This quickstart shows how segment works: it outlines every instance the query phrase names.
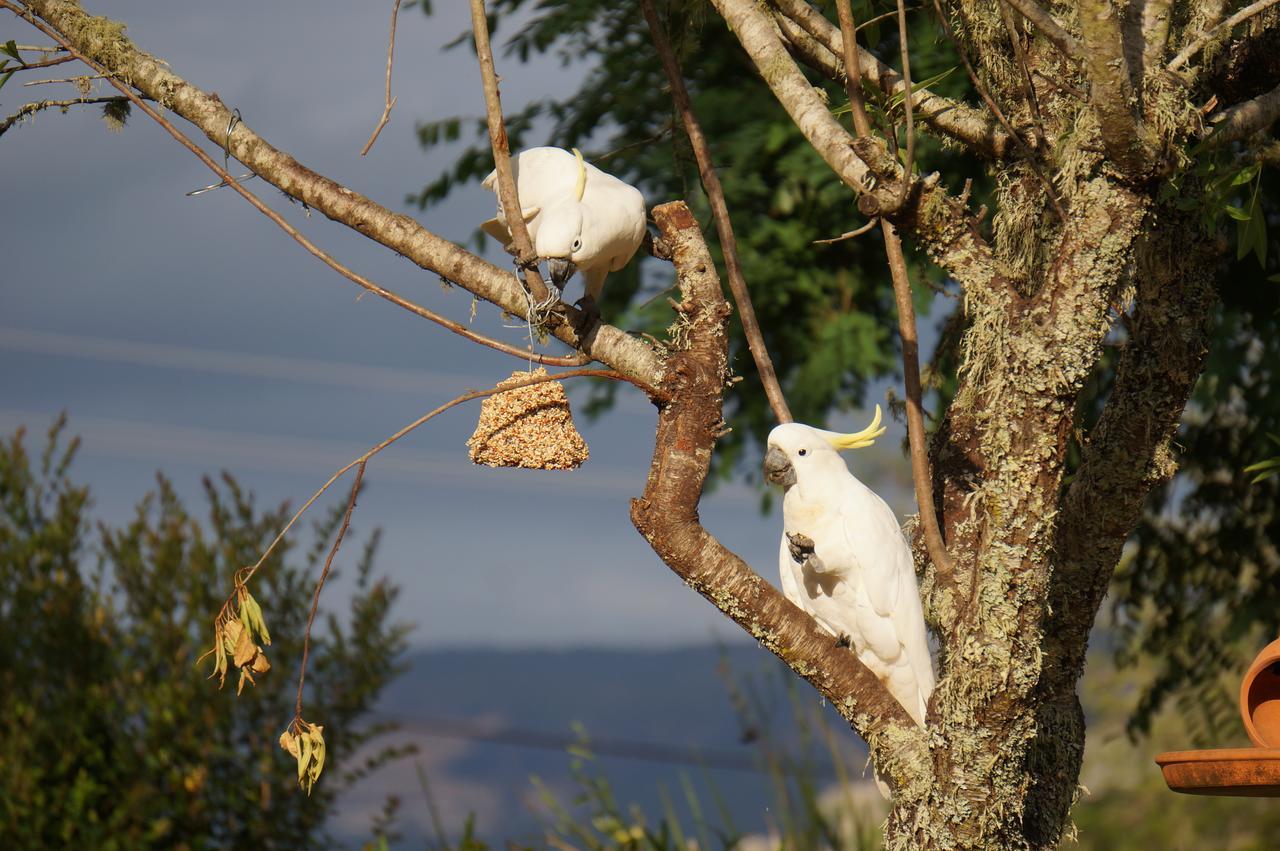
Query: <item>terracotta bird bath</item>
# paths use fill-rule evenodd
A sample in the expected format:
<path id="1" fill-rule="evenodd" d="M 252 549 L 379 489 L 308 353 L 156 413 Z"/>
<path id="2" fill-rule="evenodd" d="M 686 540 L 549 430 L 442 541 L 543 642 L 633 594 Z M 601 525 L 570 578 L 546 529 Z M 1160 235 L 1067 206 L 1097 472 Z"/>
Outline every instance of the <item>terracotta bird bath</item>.
<path id="1" fill-rule="evenodd" d="M 1239 701 L 1242 720 L 1254 748 L 1219 749 L 1169 752 L 1158 755 L 1156 759 L 1171 790 L 1188 794 L 1260 797 L 1280 797 L 1280 638 L 1267 646 L 1254 660 L 1242 682 Z"/>

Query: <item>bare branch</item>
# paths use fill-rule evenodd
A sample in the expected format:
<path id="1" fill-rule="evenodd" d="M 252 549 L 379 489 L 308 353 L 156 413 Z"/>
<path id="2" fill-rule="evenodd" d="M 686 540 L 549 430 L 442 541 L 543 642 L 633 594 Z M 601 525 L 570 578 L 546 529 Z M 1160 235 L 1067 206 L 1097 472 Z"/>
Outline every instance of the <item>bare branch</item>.
<path id="1" fill-rule="evenodd" d="M 1007 3 L 999 2 L 999 9 L 1017 61 L 1023 75 L 1024 96 L 1038 132 L 1037 148 L 1046 136 L 1038 99 L 1026 52 L 1013 13 Z"/>
<path id="2" fill-rule="evenodd" d="M 170 110 L 196 125 L 210 139 L 283 193 L 317 210 L 514 315 L 524 315 L 529 302 L 525 291 L 513 274 L 499 268 L 427 230 L 408 216 L 396 214 L 367 198 L 302 166 L 289 155 L 275 148 L 241 121 L 227 134 L 232 113 L 220 100 L 174 74 L 167 66 L 140 52 L 112 26 L 104 26 L 68 0 L 30 0 L 28 8 L 40 17 L 32 22 L 49 36 L 73 47 L 100 66 L 109 61 L 111 69 L 149 97 L 162 97 Z M 630 378 L 655 387 L 666 367 L 662 358 L 650 345 L 610 325 L 598 324 L 585 336 L 579 336 L 568 322 L 550 329 L 554 336 L 587 355 L 613 367 Z M 0 0 L 0 5 L 28 19 L 26 9 L 8 0 Z M 559 306 L 571 320 L 579 313 L 569 305 Z"/>
<path id="3" fill-rule="evenodd" d="M 302 705 L 305 677 L 308 661 L 311 635 L 321 593 L 329 575 L 334 560 L 348 529 L 368 461 L 361 461 L 358 467 L 351 488 L 348 504 L 333 544 L 329 552 L 313 595 L 313 600 L 304 633 L 296 699 L 295 722 L 302 719 Z"/>
<path id="4" fill-rule="evenodd" d="M 946 549 L 935 510 L 932 468 L 928 454 L 922 408 L 918 341 L 911 287 L 901 242 L 893 225 L 881 217 L 881 231 L 893 286 L 898 314 L 907 404 L 908 437 L 911 454 L 913 485 L 917 501 L 921 525 L 930 559 L 939 575 L 950 576 L 954 571 L 954 563 Z M 855 27 L 850 0 L 836 0 L 846 63 L 850 63 L 853 58 Z M 850 97 L 854 125 L 859 136 L 867 136 L 871 126 L 862 99 L 858 80 L 846 79 L 846 87 Z M 900 22 L 904 25 L 899 4 Z"/>
<path id="5" fill-rule="evenodd" d="M 16 67 L 6 69 L 6 73 L 17 71 L 23 71 L 32 70 L 64 64 L 75 60 L 75 56 L 62 56 L 30 63 L 22 62 Z"/>
<path id="6" fill-rule="evenodd" d="M 394 0 L 393 8 L 391 16 L 390 31 L 388 46 L 385 89 L 384 110 L 376 126 L 361 152 L 362 157 L 366 155 L 376 141 L 380 133 L 389 120 L 391 111 L 395 104 L 397 99 L 391 96 L 392 84 L 393 58 L 395 45 L 398 11 L 402 0 Z"/>
<path id="7" fill-rule="evenodd" d="M 669 82 L 672 96 L 680 115 L 696 159 L 702 184 L 706 192 L 722 247 L 730 288 L 737 306 L 744 333 L 769 403 L 779 423 L 790 423 L 793 419 L 780 386 L 757 319 L 738 255 L 736 241 L 723 191 L 707 142 L 695 113 L 676 58 L 651 0 L 641 0 L 641 7 Z"/>
<path id="8" fill-rule="evenodd" d="M 868 232 L 876 226 L 879 222 L 879 218 L 875 217 L 864 225 L 851 231 L 841 234 L 840 236 L 828 239 L 816 240 L 812 244 L 819 245 L 826 245 L 833 244 L 855 238 Z"/>
<path id="9" fill-rule="evenodd" d="M 1254 133 L 1264 131 L 1280 119 L 1280 85 L 1250 100 L 1239 103 L 1219 113 L 1211 118 L 1213 128 L 1207 140 L 1210 144 L 1215 146 L 1242 139 Z"/>
<path id="10" fill-rule="evenodd" d="M 1035 4 L 1033 0 L 1002 0 L 1015 9 L 1030 22 L 1053 44 L 1066 56 L 1073 59 L 1081 59 L 1084 51 L 1079 41 L 1056 22 L 1049 13 Z"/>
<path id="11" fill-rule="evenodd" d="M 887 97 L 898 95 L 910 99 L 921 120 L 937 132 L 964 143 L 979 153 L 1000 160 L 1008 155 L 1012 142 L 1006 131 L 992 121 L 981 111 L 965 103 L 940 96 L 924 88 L 917 88 L 909 94 L 907 86 L 899 74 L 865 50 L 858 48 L 856 65 L 862 78 L 877 88 Z M 823 73 L 835 82 L 842 82 L 844 67 L 840 31 L 805 0 L 771 0 L 779 25 L 788 41 L 798 46 L 803 32 L 829 52 L 829 57 L 815 57 Z"/>
<path id="12" fill-rule="evenodd" d="M 1275 5 L 1279 0 L 1255 0 L 1257 1 L 1241 9 L 1225 20 L 1207 30 L 1189 43 L 1177 54 L 1167 67 L 1168 71 L 1175 71 L 1184 65 L 1198 52 L 1217 37 L 1226 35 L 1237 25 Z"/>
<path id="13" fill-rule="evenodd" d="M 537 258 L 524 219 L 511 167 L 509 145 L 502 113 L 499 89 L 490 43 L 484 0 L 470 0 L 474 37 L 483 83 L 489 133 L 497 174 L 499 195 L 516 252 L 517 258 L 523 269 L 525 283 L 534 300 L 540 304 L 546 301 L 549 292 L 536 267 Z"/>
<path id="14" fill-rule="evenodd" d="M 1079 13 L 1084 51 L 1083 63 L 1091 84 L 1091 103 L 1098 120 L 1103 143 L 1109 157 L 1126 176 L 1136 179 L 1150 173 L 1154 164 L 1146 139 L 1146 129 L 1135 110 L 1136 98 L 1123 45 L 1121 26 L 1123 14 L 1110 0 L 1081 0 Z"/>
<path id="15" fill-rule="evenodd" d="M 903 171 L 904 176 L 902 189 L 899 198 L 899 206 L 905 205 L 913 180 L 915 141 L 913 97 L 904 97 L 903 102 L 905 109 L 906 139 L 906 150 Z M 897 0 L 897 4 L 900 50 L 903 69 L 902 73 L 905 90 L 909 92 L 913 89 L 910 68 L 909 37 L 904 0 Z M 856 32 L 845 37 L 842 29 L 842 41 L 851 42 L 856 38 Z M 848 51 L 846 53 L 846 67 L 850 67 Z"/>
<path id="16" fill-rule="evenodd" d="M 678 309 L 687 323 L 689 346 L 676 354 L 663 382 L 669 400 L 661 405 L 653 460 L 643 497 L 632 501 L 631 521 L 673 571 L 817 688 L 870 744 L 880 773 L 900 785 L 929 763 L 925 735 L 875 675 L 851 652 L 842 646 L 700 525 L 697 508 L 721 423 L 721 404 L 727 358 L 726 320 L 729 313 L 704 240 L 686 204 L 677 202 L 656 207 L 652 212 L 666 244 L 671 246 L 683 297 Z"/>

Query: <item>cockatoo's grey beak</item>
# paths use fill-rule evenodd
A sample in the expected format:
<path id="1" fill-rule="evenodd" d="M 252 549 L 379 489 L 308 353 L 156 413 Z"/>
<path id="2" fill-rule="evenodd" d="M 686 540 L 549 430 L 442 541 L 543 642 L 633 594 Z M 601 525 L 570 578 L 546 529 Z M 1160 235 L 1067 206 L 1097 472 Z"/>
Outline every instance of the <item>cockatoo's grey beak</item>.
<path id="1" fill-rule="evenodd" d="M 794 469 L 785 453 L 775 447 L 770 447 L 764 459 L 763 468 L 764 474 L 767 481 L 779 485 L 785 489 L 790 487 L 796 483 L 796 477 Z"/>
<path id="2" fill-rule="evenodd" d="M 572 276 L 576 270 L 575 265 L 567 259 L 553 258 L 547 261 L 548 268 L 550 272 L 552 282 L 559 288 L 563 289 L 565 284 Z"/>

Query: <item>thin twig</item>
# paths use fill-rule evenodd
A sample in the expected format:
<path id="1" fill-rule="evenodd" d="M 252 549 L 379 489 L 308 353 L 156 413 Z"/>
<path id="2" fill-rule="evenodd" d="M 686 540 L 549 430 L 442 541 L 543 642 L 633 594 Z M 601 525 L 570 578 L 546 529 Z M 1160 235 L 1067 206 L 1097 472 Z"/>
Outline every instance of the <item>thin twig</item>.
<path id="1" fill-rule="evenodd" d="M 29 45 L 17 44 L 15 46 L 17 50 L 22 51 L 49 53 L 55 53 L 62 52 L 65 48 L 54 46 L 47 46 Z"/>
<path id="2" fill-rule="evenodd" d="M 591 361 L 584 354 L 560 357 L 537 354 L 477 333 L 461 324 L 414 303 L 360 275 L 342 264 L 303 235 L 232 176 L 216 161 L 165 118 L 142 101 L 142 97 L 110 75 L 105 68 L 79 53 L 56 31 L 37 21 L 37 27 L 66 46 L 72 55 L 101 73 L 103 78 L 160 125 L 177 141 L 189 150 L 228 185 L 305 249 L 335 271 L 370 292 L 414 314 L 431 321 L 471 341 L 524 360 L 551 366 L 579 366 Z M 6 0 L 0 0 L 0 5 L 13 8 Z"/>
<path id="3" fill-rule="evenodd" d="M 528 290 L 534 301 L 540 304 L 546 302 L 548 290 L 537 269 L 537 258 L 525 223 L 511 166 L 508 138 L 503 118 L 499 88 L 490 42 L 484 0 L 470 0 L 475 45 L 483 83 L 489 134 L 494 158 L 501 204 Z"/>
<path id="4" fill-rule="evenodd" d="M 312 604 L 304 633 L 295 711 L 295 721 L 302 719 L 302 702 L 305 678 L 308 662 L 310 641 L 314 620 L 317 614 L 320 595 L 329 575 L 331 567 L 349 526 L 365 470 L 367 462 L 361 462 L 358 468 L 351 488 L 349 500 L 338 532 L 327 558 L 314 592 Z"/>
<path id="5" fill-rule="evenodd" d="M 6 73 L 13 71 L 23 71 L 32 70 L 64 64 L 75 60 L 76 56 L 63 56 L 31 63 L 22 62 L 15 68 L 6 69 Z"/>
<path id="6" fill-rule="evenodd" d="M 1259 0 L 1241 9 L 1225 20 L 1207 30 L 1181 50 L 1167 66 L 1167 70 L 1175 71 L 1187 62 L 1199 51 L 1224 31 L 1228 32 L 1239 24 L 1276 4 L 1279 0 Z"/>
<path id="7" fill-rule="evenodd" d="M 402 0 L 395 0 L 391 17 L 390 31 L 387 58 L 384 111 L 378 123 L 361 152 L 362 157 L 368 153 L 382 130 L 389 121 L 391 111 L 395 104 L 397 99 L 391 96 L 393 57 L 395 46 L 397 15 Z"/>
<path id="8" fill-rule="evenodd" d="M 904 0 L 897 0 L 900 48 L 903 68 L 902 75 L 907 96 L 903 98 L 906 122 L 906 151 L 902 189 L 898 200 L 899 206 L 905 204 L 912 186 L 915 142 L 913 109 L 912 86 L 908 40 L 908 33 Z"/>
<path id="9" fill-rule="evenodd" d="M 62 100 L 44 100 L 25 104 L 14 113 L 0 121 L 0 135 L 2 135 L 14 125 L 24 118 L 44 109 L 53 108 L 60 108 L 64 109 L 77 105 L 86 105 L 101 104 L 113 102 L 123 102 L 124 99 L 118 96 L 109 96 L 105 97 L 85 98 Z"/>
<path id="10" fill-rule="evenodd" d="M 25 87 L 56 83 L 78 83 L 82 81 L 101 79 L 106 79 L 108 75 L 99 74 L 93 75 L 84 75 L 73 77 L 46 79 L 29 81 L 22 84 Z"/>
<path id="11" fill-rule="evenodd" d="M 770 405 L 779 423 L 791 423 L 793 419 L 779 383 L 754 310 L 737 251 L 736 241 L 722 187 L 706 140 L 695 113 L 678 63 L 652 1 L 641 0 L 641 8 L 668 79 L 673 99 L 678 110 L 696 159 L 702 184 L 707 195 L 723 252 L 728 280 L 739 314 L 746 339 Z"/>
<path id="12" fill-rule="evenodd" d="M 951 574 L 954 569 L 954 564 L 945 546 L 934 507 L 932 470 L 925 441 L 925 430 L 922 412 L 917 332 L 911 289 L 905 258 L 897 231 L 888 220 L 880 218 L 880 224 L 898 310 L 899 328 L 902 345 L 904 380 L 907 399 L 907 421 L 913 482 L 921 524 L 930 558 L 939 574 Z M 856 58 L 855 26 L 850 0 L 837 0 L 837 11 L 840 23 L 846 67 L 858 67 L 851 62 Z M 871 126 L 861 94 L 861 81 L 849 74 L 846 80 L 855 131 L 861 137 L 870 135 Z"/>
<path id="13" fill-rule="evenodd" d="M 303 514 L 343 475 L 357 465 L 362 465 L 380 452 L 440 414 L 468 401 L 504 392 L 556 380 L 577 377 L 593 377 L 630 382 L 651 395 L 660 395 L 658 390 L 644 386 L 633 379 L 615 371 L 594 369 L 575 369 L 543 376 L 539 376 L 514 382 L 509 381 L 485 390 L 469 391 L 436 408 L 402 428 L 335 472 L 298 510 L 272 541 L 257 562 L 238 571 L 235 580 L 236 588 L 244 586 L 261 567 Z"/>
<path id="14" fill-rule="evenodd" d="M 851 239 L 866 233 L 875 227 L 879 222 L 879 218 L 877 215 L 864 225 L 852 231 L 847 232 L 837 237 L 828 239 L 816 240 L 811 244 L 818 245 L 827 245 L 836 243 Z"/>

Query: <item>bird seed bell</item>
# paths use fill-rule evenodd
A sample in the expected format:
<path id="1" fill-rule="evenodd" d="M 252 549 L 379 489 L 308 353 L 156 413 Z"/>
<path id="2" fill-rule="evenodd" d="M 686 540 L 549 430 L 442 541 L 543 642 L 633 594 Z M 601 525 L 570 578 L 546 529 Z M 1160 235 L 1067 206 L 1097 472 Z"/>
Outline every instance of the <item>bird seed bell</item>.
<path id="1" fill-rule="evenodd" d="M 587 443 L 576 429 L 565 389 L 559 381 L 549 381 L 496 393 L 483 401 L 477 427 L 467 443 L 473 463 L 497 467 L 515 467 L 531 469 L 575 469 L 589 458 Z M 549 375 L 543 367 L 531 372 L 517 371 L 497 386 L 504 387 L 529 379 Z"/>

